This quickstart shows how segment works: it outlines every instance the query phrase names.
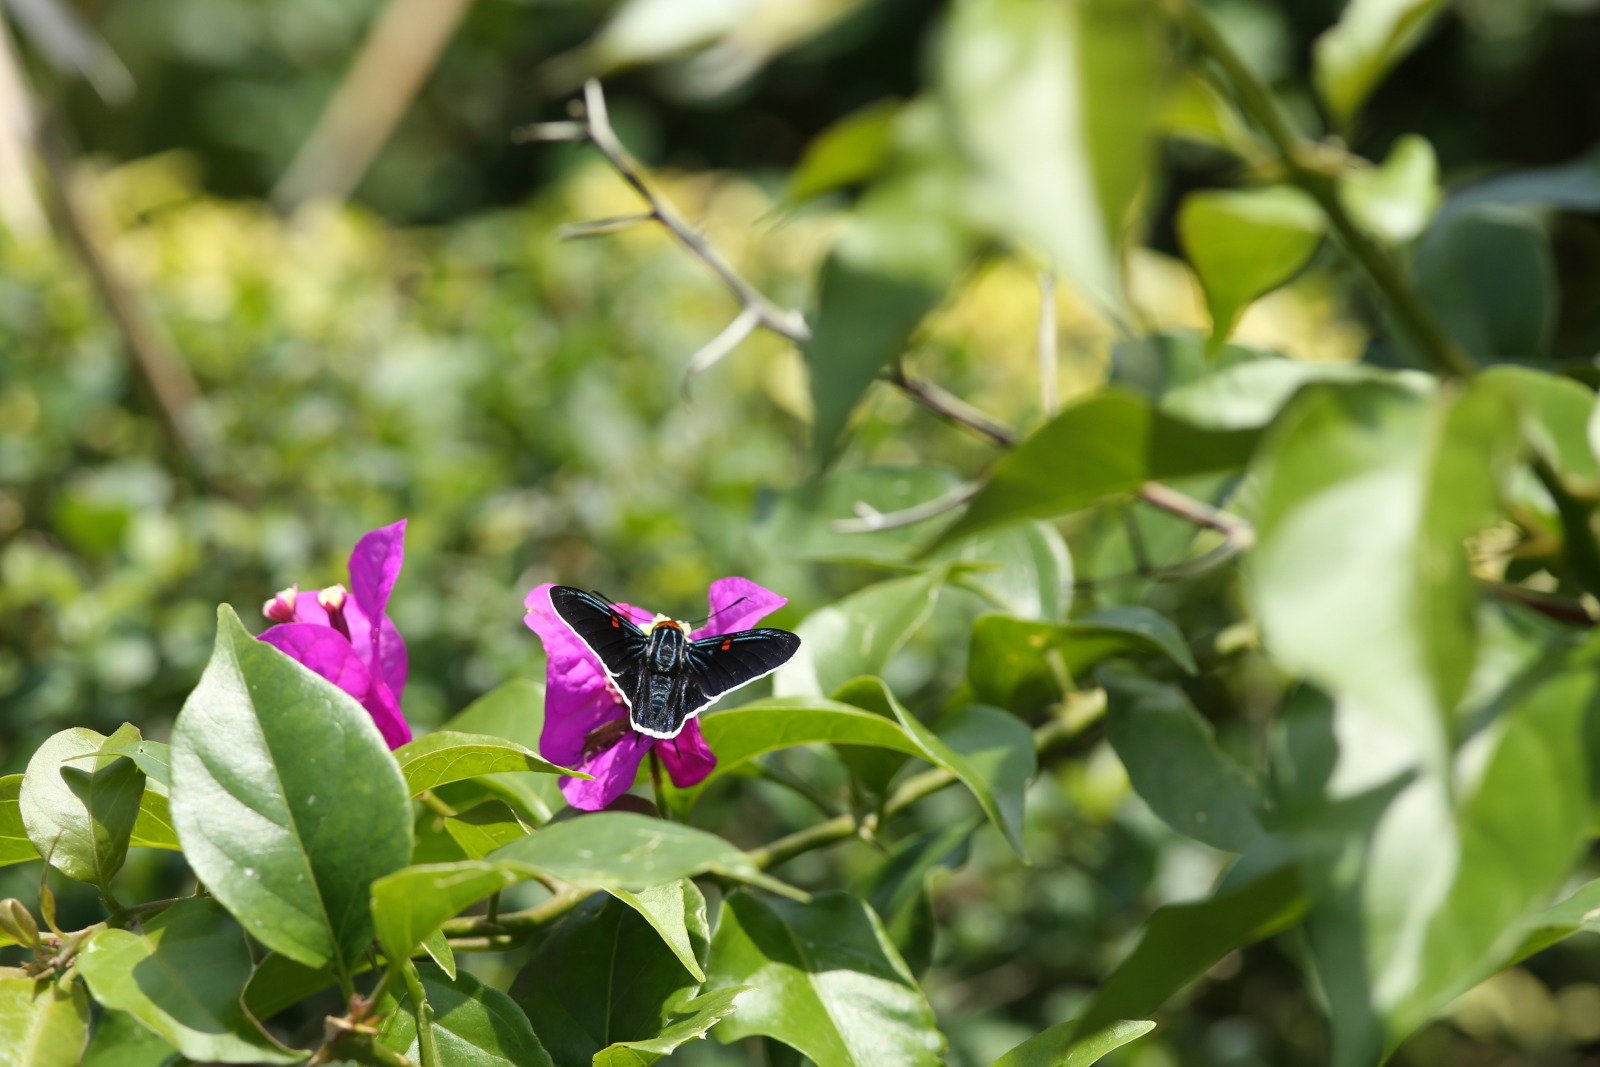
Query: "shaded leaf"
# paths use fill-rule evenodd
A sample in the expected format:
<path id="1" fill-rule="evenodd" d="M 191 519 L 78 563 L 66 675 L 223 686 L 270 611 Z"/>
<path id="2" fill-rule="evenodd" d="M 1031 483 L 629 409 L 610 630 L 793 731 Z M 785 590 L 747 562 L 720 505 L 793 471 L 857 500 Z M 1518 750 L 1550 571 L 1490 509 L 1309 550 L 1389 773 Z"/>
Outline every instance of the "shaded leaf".
<path id="1" fill-rule="evenodd" d="M 373 932 L 367 892 L 373 879 L 405 865 L 410 853 L 411 811 L 404 779 L 369 714 L 346 693 L 246 632 L 230 608 L 222 607 L 213 657 L 179 716 L 172 736 L 172 813 L 185 856 L 209 891 L 264 945 L 308 965 L 348 968 L 362 953 Z"/>
<path id="2" fill-rule="evenodd" d="M 697 940 L 703 945 L 709 929 L 705 900 L 692 881 L 686 879 L 634 892 L 618 889 L 609 890 L 612 895 L 638 912 L 661 937 L 663 941 L 695 979 L 704 982 L 705 975 L 697 955 Z"/>
<path id="3" fill-rule="evenodd" d="M 137 817 L 129 840 L 132 846 L 157 848 L 175 851 L 182 850 L 172 823 L 169 797 L 152 789 L 147 785 L 141 798 Z"/>
<path id="4" fill-rule="evenodd" d="M 1249 304 L 1289 281 L 1310 259 L 1320 245 L 1326 225 L 1324 214 L 1306 194 L 1285 186 L 1272 186 L 1245 190 L 1206 190 L 1188 194 L 1180 207 L 1177 225 L 1183 248 L 1203 287 L 1212 321 L 1211 350 L 1221 346 L 1231 334 Z"/>
<path id="5" fill-rule="evenodd" d="M 899 101 L 888 99 L 873 102 L 846 115 L 822 131 L 809 142 L 789 178 L 782 198 L 790 204 L 797 204 L 873 178 L 886 166 L 891 156 L 896 121 L 900 110 Z"/>
<path id="6" fill-rule="evenodd" d="M 529 832 L 512 808 L 503 801 L 491 800 L 444 819 L 444 827 L 469 859 L 480 859 L 500 846 L 525 835 Z"/>
<path id="7" fill-rule="evenodd" d="M 927 883 L 929 874 L 936 869 L 958 867 L 966 862 L 971 835 L 982 824 L 982 820 L 965 820 L 938 831 L 917 835 L 900 842 L 883 862 L 857 886 L 857 891 L 873 908 L 913 974 L 920 975 L 931 965 L 935 932 Z"/>
<path id="8" fill-rule="evenodd" d="M 267 1020 L 300 1001 L 335 984 L 337 980 L 331 969 L 309 967 L 281 954 L 269 951 L 256 966 L 244 990 L 242 1001 L 251 1018 Z"/>
<path id="9" fill-rule="evenodd" d="M 1431 379 L 1418 372 L 1395 372 L 1365 364 L 1315 363 L 1275 357 L 1237 363 L 1177 386 L 1162 397 L 1161 408 L 1168 414 L 1202 428 L 1221 430 L 1257 430 L 1269 424 L 1302 387 L 1319 382 L 1380 382 L 1405 387 L 1415 385 L 1419 392 L 1431 387 Z"/>
<path id="10" fill-rule="evenodd" d="M 945 546 L 931 554 L 932 558 L 963 564 L 959 585 L 980 594 L 987 604 L 1016 616 L 1049 620 L 1064 619 L 1072 598 L 1073 562 L 1061 534 L 1048 523 L 1032 522 L 1010 526 Z"/>
<path id="11" fill-rule="evenodd" d="M 588 1067 L 596 1055 L 615 1043 L 654 1039 L 699 990 L 699 980 L 687 975 L 684 964 L 640 913 L 617 899 L 595 895 L 564 917 L 544 939 L 512 987 L 512 997 L 523 1007 L 558 1067 Z M 704 901 L 690 883 L 684 883 L 687 924 L 694 956 L 703 967 L 710 934 L 705 922 Z"/>
<path id="12" fill-rule="evenodd" d="M 614 1043 L 596 1054 L 592 1061 L 593 1067 L 647 1067 L 689 1041 L 703 1039 L 712 1026 L 736 1010 L 736 1000 L 749 989 L 733 987 L 706 994 L 681 1004 L 680 1017 L 669 1023 L 654 1038 Z"/>
<path id="13" fill-rule="evenodd" d="M 1478 361 L 1530 360 L 1546 354 L 1555 328 L 1557 283 L 1555 263 L 1543 227 L 1526 213 L 1512 208 L 1488 205 L 1452 213 L 1439 220 L 1418 245 L 1413 263 L 1419 289 L 1452 336 Z"/>
<path id="14" fill-rule="evenodd" d="M 144 923 L 141 932 L 110 928 L 95 934 L 77 963 L 96 1000 L 106 1007 L 127 1012 L 167 1040 L 191 1060 L 236 1063 L 292 1063 L 305 1058 L 305 1053 L 279 1047 L 243 1010 L 240 999 L 251 974 L 251 960 L 243 933 L 218 903 L 207 898 L 181 899 Z"/>
<path id="15" fill-rule="evenodd" d="M 1159 817 L 1178 832 L 1225 851 L 1244 852 L 1263 832 L 1257 814 L 1258 794 L 1251 775 L 1218 748 L 1210 725 L 1194 708 L 1180 690 L 1129 672 L 1106 669 L 1099 674 L 1108 696 L 1106 720 L 1107 736 L 1129 776 L 1133 788 Z"/>
<path id="16" fill-rule="evenodd" d="M 949 570 L 943 567 L 874 584 L 812 613 L 795 628 L 803 643 L 793 657 L 774 676 L 774 693 L 779 696 L 826 696 L 854 677 L 877 674 L 930 615 Z"/>
<path id="17" fill-rule="evenodd" d="M 714 938 L 707 982 L 709 990 L 755 986 L 740 998 L 738 1012 L 718 1027 L 717 1038 L 726 1044 L 756 1034 L 769 1036 L 798 1050 L 820 1067 L 879 1067 L 893 1065 L 936 1067 L 946 1046 L 929 1005 L 870 908 L 846 892 L 821 894 L 808 904 L 764 900 L 742 890 L 727 897 Z"/>
<path id="18" fill-rule="evenodd" d="M 179 1052 L 175 1048 L 126 1012 L 105 1011 L 95 1023 L 91 1039 L 79 1067 L 165 1067 L 177 1058 Z"/>
<path id="19" fill-rule="evenodd" d="M 1043 623 L 997 615 L 981 616 L 973 626 L 968 664 L 970 682 L 980 699 L 1022 712 L 1059 700 L 1072 682 L 1084 678 L 1092 667 L 1111 657 L 1136 654 L 1165 656 L 1192 674 L 1198 670 L 1183 636 L 1167 618 L 1150 609 L 1135 605 L 1104 609 L 1067 623 Z"/>
<path id="20" fill-rule="evenodd" d="M 169 750 L 166 744 L 137 738 L 120 744 L 109 744 L 102 749 L 103 754 L 127 756 L 150 778 L 165 787 L 170 785 L 169 760 Z M 73 759 L 80 760 L 90 758 L 81 756 Z"/>
<path id="21" fill-rule="evenodd" d="M 453 976 L 425 965 L 417 967 L 422 990 L 431 1011 L 432 1040 L 440 1067 L 548 1067 L 552 1062 L 524 1013 L 510 997 L 465 972 Z M 424 1063 L 414 1009 L 408 994 L 387 1003 L 381 1042 L 416 1063 Z"/>
<path id="22" fill-rule="evenodd" d="M 937 545 L 1009 522 L 1058 516 L 1088 506 L 1106 496 L 1135 491 L 1143 482 L 1233 470 L 1247 461 L 1255 436 L 1249 433 L 1211 432 L 1192 427 L 1153 409 L 1143 397 L 1111 388 L 1069 407 L 1000 459 L 962 517 L 940 534 Z M 1063 465 L 1063 456 L 1072 456 L 1072 463 Z"/>

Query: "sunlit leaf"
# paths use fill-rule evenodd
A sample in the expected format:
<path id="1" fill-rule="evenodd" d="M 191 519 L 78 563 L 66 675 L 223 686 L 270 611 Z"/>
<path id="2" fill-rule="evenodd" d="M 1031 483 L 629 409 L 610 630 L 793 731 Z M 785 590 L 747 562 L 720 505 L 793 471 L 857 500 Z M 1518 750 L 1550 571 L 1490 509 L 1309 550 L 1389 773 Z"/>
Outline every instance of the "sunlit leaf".
<path id="1" fill-rule="evenodd" d="M 251 960 L 243 932 L 213 899 L 195 898 L 179 900 L 142 924 L 139 932 L 110 928 L 95 934 L 77 963 L 96 1000 L 108 1008 L 129 1012 L 192 1060 L 237 1063 L 290 1063 L 304 1059 L 307 1054 L 281 1047 L 244 1013 L 240 999 L 251 972 Z"/>
<path id="2" fill-rule="evenodd" d="M 1069 1021 L 1050 1028 L 1012 1050 L 993 1063 L 990 1067 L 1088 1067 L 1110 1052 L 1152 1031 L 1156 1024 L 1148 1021 L 1119 1021 L 1081 1037 L 1076 1036 L 1077 1021 Z"/>
<path id="3" fill-rule="evenodd" d="M 452 976 L 425 965 L 418 968 L 420 983 L 431 1012 L 432 1043 L 439 1057 L 435 1062 L 450 1067 L 551 1067 L 551 1060 L 525 1015 L 510 997 L 465 972 Z M 408 993 L 384 1004 L 382 1043 L 416 1063 L 425 1063 L 413 1007 Z"/>
<path id="4" fill-rule="evenodd" d="M 524 826 L 513 809 L 503 801 L 490 800 L 444 819 L 444 829 L 460 845 L 467 858 L 479 859 L 503 845 L 528 834 L 528 828 Z"/>
<path id="5" fill-rule="evenodd" d="M 882 170 L 890 158 L 896 120 L 901 109 L 898 100 L 880 100 L 852 112 L 824 130 L 810 141 L 790 176 L 782 198 L 789 203 L 797 204 L 870 179 Z"/>
<path id="6" fill-rule="evenodd" d="M 411 817 L 405 781 L 369 714 L 346 693 L 246 632 L 230 608 L 220 609 L 216 646 L 206 671 L 178 717 L 172 737 L 172 814 L 186 858 L 209 891 L 264 945 L 311 966 L 349 967 L 364 951 L 373 931 L 367 893 L 373 879 L 405 865 L 410 853 Z"/>
<path id="7" fill-rule="evenodd" d="M 774 692 L 779 696 L 826 696 L 854 677 L 879 674 L 887 662 L 928 618 L 949 572 L 943 567 L 878 583 L 814 611 L 795 628 L 802 640 L 800 650 L 774 675 Z"/>
<path id="8" fill-rule="evenodd" d="M 16 977 L 0 977 L 0 1067 L 77 1067 L 88 1041 L 90 1016 L 89 997 L 81 982 L 64 980 L 38 980 Z"/>
<path id="9" fill-rule="evenodd" d="M 696 938 L 704 941 L 703 932 L 708 930 L 704 899 L 692 881 L 686 879 L 634 892 L 613 888 L 611 894 L 638 912 L 662 938 L 664 942 L 696 980 L 704 981 L 705 975 L 697 955 Z"/>
<path id="10" fill-rule="evenodd" d="M 1337 23 L 1317 40 L 1314 50 L 1314 82 L 1324 102 L 1342 124 L 1351 121 L 1374 88 L 1400 59 L 1417 44 L 1425 30 L 1448 4 L 1448 0 L 1350 0 Z"/>
<path id="11" fill-rule="evenodd" d="M 69 729 L 53 735 L 33 754 L 17 798 L 27 834 L 37 851 L 68 876 L 107 889 L 114 874 L 122 866 L 138 814 L 145 776 L 131 759 L 103 754 L 78 762 L 73 757 L 100 752 L 104 745 L 119 746 L 138 739 L 138 731 L 126 724 L 108 738 L 86 728 Z"/>
<path id="12" fill-rule="evenodd" d="M 0 866 L 23 862 L 39 858 L 39 854 L 29 839 L 23 823 L 18 798 L 24 776 L 19 774 L 0 777 Z"/>
<path id="13" fill-rule="evenodd" d="M 927 1001 L 869 907 L 845 892 L 819 895 L 810 904 L 768 900 L 740 891 L 726 899 L 712 946 L 707 988 L 713 990 L 744 986 L 756 987 L 740 998 L 737 1012 L 718 1027 L 717 1038 L 726 1044 L 756 1034 L 769 1036 L 798 1050 L 820 1067 L 874 1067 L 888 1063 L 912 1067 L 934 1067 L 941 1063 L 945 1044 Z"/>
<path id="14" fill-rule="evenodd" d="M 592 1061 L 593 1067 L 647 1067 L 689 1041 L 703 1039 L 712 1026 L 735 1011 L 738 998 L 749 989 L 731 986 L 682 1003 L 677 1012 L 678 1016 L 650 1039 L 616 1042 L 595 1054 Z"/>
<path id="15" fill-rule="evenodd" d="M 1211 349 L 1219 347 L 1231 334 L 1244 310 L 1254 301 L 1289 281 L 1309 260 L 1321 243 L 1326 224 L 1322 212 L 1306 194 L 1288 187 L 1274 186 L 1245 190 L 1206 190 L 1188 194 L 1181 205 L 1177 225 L 1185 254 L 1195 270 L 1205 292 L 1212 321 Z"/>
<path id="16" fill-rule="evenodd" d="M 1423 137 L 1411 134 L 1398 139 L 1381 165 L 1353 170 L 1342 176 L 1340 193 L 1345 204 L 1363 228 L 1392 244 L 1401 245 L 1412 241 L 1425 230 L 1441 200 L 1437 157 L 1431 144 Z"/>
<path id="17" fill-rule="evenodd" d="M 451 731 L 437 731 L 412 741 L 394 752 L 410 792 L 415 795 L 444 784 L 489 774 L 511 772 L 536 772 L 552 774 L 568 774 L 575 773 L 542 760 L 537 753 L 515 743 L 489 736 Z"/>

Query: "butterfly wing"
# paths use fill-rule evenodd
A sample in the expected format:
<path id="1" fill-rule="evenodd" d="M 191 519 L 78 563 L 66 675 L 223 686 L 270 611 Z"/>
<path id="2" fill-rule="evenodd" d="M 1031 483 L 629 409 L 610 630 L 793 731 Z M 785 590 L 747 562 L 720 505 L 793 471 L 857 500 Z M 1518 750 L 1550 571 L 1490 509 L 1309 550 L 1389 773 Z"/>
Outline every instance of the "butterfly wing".
<path id="1" fill-rule="evenodd" d="M 630 707 L 643 671 L 648 638 L 643 631 L 617 609 L 591 594 L 572 587 L 556 586 L 550 590 L 551 605 L 574 633 L 596 656 Z"/>
<path id="2" fill-rule="evenodd" d="M 730 634 L 708 637 L 690 643 L 687 667 L 688 676 L 685 688 L 685 718 L 691 717 L 722 696 L 773 672 L 789 660 L 800 646 L 800 637 L 787 631 L 769 628 L 757 628 Z"/>

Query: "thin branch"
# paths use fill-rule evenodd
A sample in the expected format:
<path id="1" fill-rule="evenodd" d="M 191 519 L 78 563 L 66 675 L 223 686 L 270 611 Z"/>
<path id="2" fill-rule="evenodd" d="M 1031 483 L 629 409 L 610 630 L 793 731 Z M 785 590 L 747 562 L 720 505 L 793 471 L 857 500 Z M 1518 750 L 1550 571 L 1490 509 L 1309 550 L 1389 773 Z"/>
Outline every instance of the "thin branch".
<path id="1" fill-rule="evenodd" d="M 1058 345 L 1059 339 L 1055 277 L 1052 271 L 1046 270 L 1039 274 L 1040 301 L 1037 346 L 1042 407 L 1046 418 L 1053 418 L 1059 411 Z"/>
<path id="2" fill-rule="evenodd" d="M 646 180 L 642 166 L 629 153 L 613 129 L 600 81 L 591 78 L 584 86 L 584 101 L 574 109 L 575 121 L 534 124 L 513 132 L 513 141 L 556 142 L 586 141 L 594 145 L 620 177 L 650 206 L 647 212 L 567 227 L 562 232 L 563 239 L 599 236 L 646 222 L 657 222 L 712 272 L 743 307 L 739 316 L 691 358 L 685 373 L 686 381 L 718 362 L 758 328 L 764 328 L 799 345 L 811 339 L 810 329 L 801 311 L 781 308 L 738 273 L 671 203 Z"/>
<path id="3" fill-rule="evenodd" d="M 608 236 L 636 226 L 657 221 L 657 217 L 653 213 L 645 212 L 596 220 L 589 222 L 569 224 L 558 229 L 558 239 L 565 241 Z"/>
<path id="4" fill-rule="evenodd" d="M 1236 552 L 1254 545 L 1255 534 L 1250 522 L 1203 501 L 1156 482 L 1146 482 L 1139 490 L 1139 499 L 1149 505 L 1185 520 L 1199 527 L 1221 533 Z"/>
<path id="5" fill-rule="evenodd" d="M 1196 43 L 1223 71 L 1240 107 L 1266 133 L 1290 181 L 1316 200 L 1344 247 L 1386 299 L 1395 318 L 1437 372 L 1448 377 L 1471 377 L 1477 366 L 1435 318 L 1397 259 L 1352 219 L 1340 195 L 1338 175 L 1345 154 L 1301 135 L 1272 93 L 1216 27 L 1204 9 L 1193 0 L 1166 0 L 1165 7 Z"/>
<path id="6" fill-rule="evenodd" d="M 879 512 L 863 501 L 857 501 L 854 507 L 857 518 L 836 520 L 831 525 L 832 532 L 845 534 L 868 533 L 916 525 L 956 509 L 972 499 L 982 487 L 982 482 L 970 482 L 957 487 L 949 492 L 929 501 L 893 512 Z"/>
<path id="7" fill-rule="evenodd" d="M 931 382 L 911 377 L 902 365 L 897 362 L 887 374 L 887 380 L 911 398 L 936 414 L 989 438 L 995 443 L 1007 449 L 1018 443 L 1017 434 L 997 419 L 980 410 L 953 393 Z"/>

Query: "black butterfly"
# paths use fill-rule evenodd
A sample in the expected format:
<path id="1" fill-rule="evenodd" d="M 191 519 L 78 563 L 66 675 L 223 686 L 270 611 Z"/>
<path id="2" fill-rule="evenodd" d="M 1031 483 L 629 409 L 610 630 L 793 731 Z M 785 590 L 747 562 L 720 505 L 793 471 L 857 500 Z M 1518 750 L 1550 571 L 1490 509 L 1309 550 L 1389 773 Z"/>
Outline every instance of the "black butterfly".
<path id="1" fill-rule="evenodd" d="M 549 594 L 555 611 L 600 661 L 628 707 L 631 727 L 640 733 L 665 741 L 677 737 L 688 721 L 721 696 L 769 674 L 789 660 L 801 644 L 798 635 L 774 628 L 757 628 L 690 641 L 681 623 L 658 618 L 646 632 L 614 606 L 591 594 L 572 587 L 555 586 Z"/>

